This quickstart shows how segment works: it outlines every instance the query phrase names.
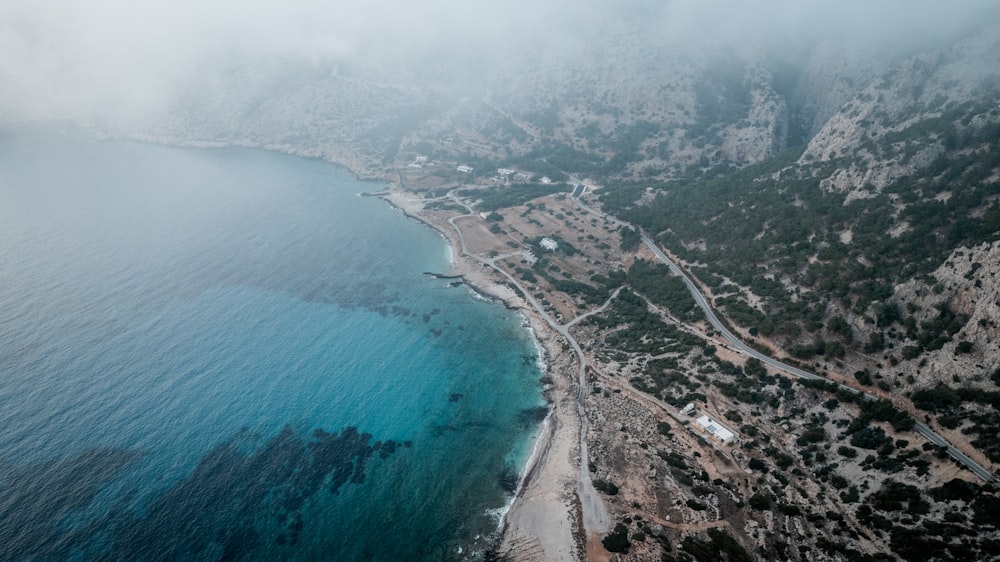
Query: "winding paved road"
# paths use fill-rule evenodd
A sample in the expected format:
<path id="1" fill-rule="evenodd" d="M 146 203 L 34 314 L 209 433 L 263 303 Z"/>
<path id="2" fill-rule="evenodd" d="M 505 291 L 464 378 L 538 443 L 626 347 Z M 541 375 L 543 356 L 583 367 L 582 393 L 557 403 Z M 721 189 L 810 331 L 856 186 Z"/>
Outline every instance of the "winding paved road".
<path id="1" fill-rule="evenodd" d="M 703 310 L 711 325 L 731 344 L 740 351 L 765 363 L 800 378 L 827 381 L 825 377 L 798 368 L 764 354 L 746 344 L 731 332 L 717 317 L 704 296 L 692 281 L 645 233 L 641 233 L 642 242 L 674 273 L 682 279 L 699 306 Z M 914 430 L 937 446 L 945 447 L 949 456 L 958 461 L 983 480 L 992 483 L 1000 482 L 991 472 L 960 451 L 922 422 L 916 421 Z M 877 400 L 875 396 L 838 383 L 838 387 L 861 395 L 870 400 Z"/>
<path id="2" fill-rule="evenodd" d="M 680 277 L 712 326 L 737 350 L 766 364 L 800 378 L 833 382 L 825 377 L 796 367 L 764 354 L 745 343 L 729 330 L 719 319 L 697 286 L 658 246 L 649 236 L 640 230 L 641 240 L 647 248 L 676 275 Z M 937 446 L 945 447 L 948 455 L 963 465 L 976 475 L 989 483 L 1000 486 L 1000 480 L 990 471 L 956 448 L 949 442 L 922 422 L 916 421 L 914 427 L 915 431 Z M 581 208 L 615 222 L 623 227 L 634 228 L 633 226 L 597 211 L 586 205 L 575 196 L 572 201 Z M 839 388 L 861 395 L 870 400 L 876 400 L 878 397 L 836 382 Z"/>

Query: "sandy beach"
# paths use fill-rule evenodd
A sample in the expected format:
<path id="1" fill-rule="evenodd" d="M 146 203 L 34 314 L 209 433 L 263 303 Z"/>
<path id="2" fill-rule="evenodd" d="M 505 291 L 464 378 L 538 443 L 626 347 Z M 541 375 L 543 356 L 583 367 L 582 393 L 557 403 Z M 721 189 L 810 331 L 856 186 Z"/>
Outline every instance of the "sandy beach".
<path id="1" fill-rule="evenodd" d="M 450 223 L 437 214 L 423 211 L 423 204 L 418 196 L 393 187 L 379 195 L 407 215 L 426 224 L 439 232 L 450 242 L 453 258 L 451 275 L 461 276 L 472 289 L 523 312 L 545 353 L 546 363 L 546 396 L 550 403 L 550 413 L 538 436 L 521 485 L 504 521 L 500 552 L 512 560 L 536 560 L 569 561 L 584 559 L 585 540 L 577 491 L 579 468 L 579 439 L 580 423 L 575 396 L 577 392 L 577 359 L 561 335 L 554 331 L 529 304 L 512 290 L 494 270 L 464 254 L 458 234 Z"/>

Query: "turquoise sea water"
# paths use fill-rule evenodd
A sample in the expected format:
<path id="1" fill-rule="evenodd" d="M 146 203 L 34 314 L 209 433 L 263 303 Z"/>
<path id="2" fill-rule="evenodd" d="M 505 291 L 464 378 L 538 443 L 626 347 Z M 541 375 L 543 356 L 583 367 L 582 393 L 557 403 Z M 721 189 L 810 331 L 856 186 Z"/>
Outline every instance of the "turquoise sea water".
<path id="1" fill-rule="evenodd" d="M 92 560 L 406 560 L 462 558 L 485 546 L 525 458 L 543 406 L 535 346 L 517 313 L 472 297 L 466 288 L 422 274 L 447 270 L 447 247 L 439 235 L 360 192 L 379 188 L 325 163 L 251 150 L 187 150 L 120 142 L 96 142 L 85 131 L 48 125 L 0 127 L 0 559 Z"/>

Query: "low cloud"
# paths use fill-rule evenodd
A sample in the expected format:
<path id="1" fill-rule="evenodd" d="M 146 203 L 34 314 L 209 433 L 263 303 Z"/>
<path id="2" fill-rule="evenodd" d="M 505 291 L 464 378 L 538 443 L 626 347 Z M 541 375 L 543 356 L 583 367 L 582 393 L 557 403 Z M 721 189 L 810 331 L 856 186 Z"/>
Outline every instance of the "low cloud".
<path id="1" fill-rule="evenodd" d="M 0 115 L 61 116 L 84 118 L 97 113 L 143 112 L 172 98 L 176 86 L 225 61 L 259 57 L 292 57 L 318 61 L 351 60 L 362 66 L 372 60 L 394 59 L 401 61 L 428 53 L 495 56 L 520 48 L 548 48 L 569 42 L 600 41 L 603 26 L 634 27 L 639 40 L 698 48 L 703 45 L 755 41 L 779 47 L 785 42 L 832 37 L 894 49 L 908 49 L 944 39 L 999 12 L 992 0 L 963 0 L 945 3 L 934 0 L 845 0 L 819 3 L 796 0 L 626 0 L 622 2 L 591 0 L 515 0 L 506 3 L 469 0 L 426 0 L 420 4 L 401 0 L 371 0 L 364 2 L 285 0 L 281 2 L 237 2 L 233 0 L 178 0 L 156 3 L 121 0 L 34 0 L 30 2 L 5 2 L 0 16 Z"/>

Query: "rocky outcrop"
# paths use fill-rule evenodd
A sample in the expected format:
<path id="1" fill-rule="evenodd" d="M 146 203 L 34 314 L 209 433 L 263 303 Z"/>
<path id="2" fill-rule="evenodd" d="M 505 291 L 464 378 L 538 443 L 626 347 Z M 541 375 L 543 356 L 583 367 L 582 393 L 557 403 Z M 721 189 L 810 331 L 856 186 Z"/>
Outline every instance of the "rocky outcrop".
<path id="1" fill-rule="evenodd" d="M 954 377 L 958 377 L 964 385 L 980 388 L 992 388 L 996 386 L 989 377 L 1000 368 L 1000 355 L 996 352 L 1000 338 L 1000 241 L 971 248 L 960 248 L 927 279 L 912 280 L 896 287 L 892 302 L 906 310 L 913 309 L 912 316 L 918 326 L 933 321 L 943 307 L 967 319 L 961 328 L 939 349 L 901 363 L 895 371 L 913 376 L 917 387 L 934 387 L 937 383 L 954 384 Z M 904 338 L 899 343 L 900 348 L 915 343 Z"/>
<path id="2" fill-rule="evenodd" d="M 723 160 L 743 164 L 756 163 L 766 159 L 786 148 L 788 136 L 788 110 L 786 101 L 769 88 L 753 89 L 750 110 L 746 118 L 727 128 L 721 134 L 723 140 L 720 149 Z"/>

